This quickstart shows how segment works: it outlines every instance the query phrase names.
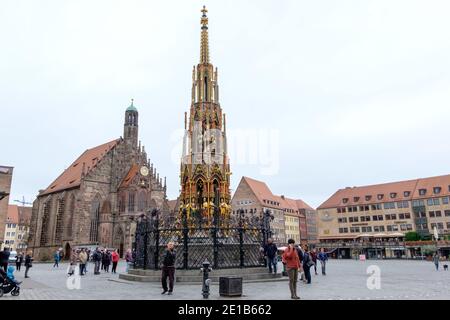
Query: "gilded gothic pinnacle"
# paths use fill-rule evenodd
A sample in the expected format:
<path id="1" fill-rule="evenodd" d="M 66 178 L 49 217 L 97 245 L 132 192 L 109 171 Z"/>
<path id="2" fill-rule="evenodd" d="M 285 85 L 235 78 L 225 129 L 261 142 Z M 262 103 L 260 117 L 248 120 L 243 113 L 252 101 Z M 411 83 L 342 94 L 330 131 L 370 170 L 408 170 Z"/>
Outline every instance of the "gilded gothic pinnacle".
<path id="1" fill-rule="evenodd" d="M 202 23 L 201 32 L 201 46 L 200 63 L 204 64 L 208 64 L 209 62 L 209 53 L 208 32 L 208 18 L 206 14 L 208 11 L 204 5 L 201 11 L 203 13 L 201 19 L 201 25 Z"/>

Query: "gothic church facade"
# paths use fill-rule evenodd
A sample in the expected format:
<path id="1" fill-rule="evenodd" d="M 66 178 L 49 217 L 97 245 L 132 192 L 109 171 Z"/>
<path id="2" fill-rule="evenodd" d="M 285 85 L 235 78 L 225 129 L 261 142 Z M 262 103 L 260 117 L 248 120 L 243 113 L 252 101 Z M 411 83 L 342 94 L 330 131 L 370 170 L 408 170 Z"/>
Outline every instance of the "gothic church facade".
<path id="1" fill-rule="evenodd" d="M 35 259 L 42 260 L 50 259 L 57 248 L 63 248 L 66 258 L 74 247 L 92 247 L 97 246 L 118 249 L 121 257 L 128 248 L 133 246 L 136 223 L 139 216 L 153 209 L 158 209 L 164 212 L 168 211 L 166 192 L 166 181 L 163 182 L 147 155 L 145 149 L 138 140 L 138 111 L 132 102 L 125 112 L 124 136 L 87 150 L 82 154 L 57 178 L 44 190 L 40 191 L 33 205 L 28 248 L 33 250 Z"/>

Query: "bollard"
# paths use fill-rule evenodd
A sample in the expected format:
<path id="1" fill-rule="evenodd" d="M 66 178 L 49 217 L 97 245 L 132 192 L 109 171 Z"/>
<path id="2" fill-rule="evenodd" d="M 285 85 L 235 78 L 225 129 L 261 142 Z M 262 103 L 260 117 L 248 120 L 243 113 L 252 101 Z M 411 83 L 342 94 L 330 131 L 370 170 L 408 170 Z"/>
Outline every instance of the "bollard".
<path id="1" fill-rule="evenodd" d="M 206 259 L 203 263 L 203 267 L 200 269 L 203 273 L 203 277 L 202 292 L 203 298 L 206 299 L 209 297 L 210 293 L 210 285 L 209 272 L 213 271 L 212 270 L 212 268 L 210 268 L 210 262 Z"/>

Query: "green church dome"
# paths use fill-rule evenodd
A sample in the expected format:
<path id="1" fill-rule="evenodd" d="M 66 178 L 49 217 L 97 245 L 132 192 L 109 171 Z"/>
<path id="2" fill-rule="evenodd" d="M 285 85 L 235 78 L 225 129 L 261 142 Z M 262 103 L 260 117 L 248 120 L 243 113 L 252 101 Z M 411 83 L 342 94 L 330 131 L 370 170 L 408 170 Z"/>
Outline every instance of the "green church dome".
<path id="1" fill-rule="evenodd" d="M 136 112 L 138 111 L 134 105 L 134 99 L 131 99 L 131 105 L 126 109 L 127 113 L 128 111 L 132 111 Z"/>

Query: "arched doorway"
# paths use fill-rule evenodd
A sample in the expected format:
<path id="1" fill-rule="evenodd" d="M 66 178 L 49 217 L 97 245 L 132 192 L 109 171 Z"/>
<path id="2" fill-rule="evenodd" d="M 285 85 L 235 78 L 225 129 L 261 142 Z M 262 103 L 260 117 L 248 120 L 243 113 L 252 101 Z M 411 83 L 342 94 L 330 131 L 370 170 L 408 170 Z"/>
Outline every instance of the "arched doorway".
<path id="1" fill-rule="evenodd" d="M 113 245 L 114 243 L 114 248 L 119 250 L 119 255 L 122 259 L 124 256 L 124 249 L 125 251 L 124 244 L 124 234 L 121 227 L 119 227 L 118 229 L 117 227 L 115 234 L 114 233 L 114 238 Z"/>
<path id="2" fill-rule="evenodd" d="M 71 247 L 69 243 L 66 243 L 64 251 L 64 260 L 70 260 L 71 254 Z"/>

